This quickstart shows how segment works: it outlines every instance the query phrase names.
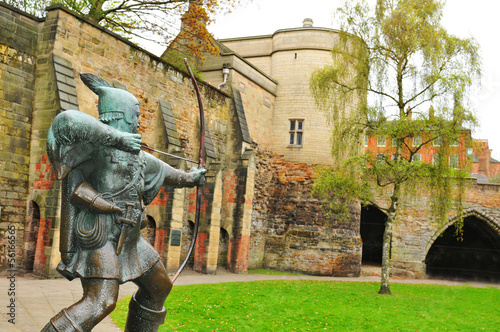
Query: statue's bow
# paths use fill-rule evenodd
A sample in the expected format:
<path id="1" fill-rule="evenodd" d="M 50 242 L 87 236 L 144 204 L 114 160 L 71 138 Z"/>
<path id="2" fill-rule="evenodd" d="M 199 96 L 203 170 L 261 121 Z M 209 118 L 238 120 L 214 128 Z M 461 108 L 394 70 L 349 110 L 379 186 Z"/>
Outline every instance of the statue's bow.
<path id="1" fill-rule="evenodd" d="M 205 126 L 204 113 L 201 95 L 199 89 L 197 82 L 188 63 L 187 59 L 184 59 L 185 64 L 194 86 L 198 100 L 200 120 L 200 135 L 199 152 L 198 167 L 205 167 L 204 159 L 205 131 Z M 172 283 L 175 281 L 182 271 L 187 263 L 189 258 L 191 255 L 195 245 L 197 237 L 199 225 L 200 214 L 201 200 L 201 196 L 202 192 L 201 185 L 198 185 L 196 191 L 196 202 L 195 223 L 194 228 L 193 235 L 187 256 L 177 272 L 172 278 Z"/>

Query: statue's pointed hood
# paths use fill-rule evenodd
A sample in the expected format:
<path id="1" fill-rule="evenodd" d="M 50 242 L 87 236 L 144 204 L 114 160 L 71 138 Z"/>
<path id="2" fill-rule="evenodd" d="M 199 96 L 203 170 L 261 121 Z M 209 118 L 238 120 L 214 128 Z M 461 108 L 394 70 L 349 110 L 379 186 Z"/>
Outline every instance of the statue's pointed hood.
<path id="1" fill-rule="evenodd" d="M 112 85 L 103 79 L 95 75 L 88 73 L 80 73 L 80 76 L 85 85 L 91 90 L 99 96 L 98 106 L 99 120 L 106 123 L 115 120 L 124 118 L 130 124 L 130 115 L 134 113 L 139 103 L 137 99 L 132 94 L 125 90 L 113 87 Z"/>

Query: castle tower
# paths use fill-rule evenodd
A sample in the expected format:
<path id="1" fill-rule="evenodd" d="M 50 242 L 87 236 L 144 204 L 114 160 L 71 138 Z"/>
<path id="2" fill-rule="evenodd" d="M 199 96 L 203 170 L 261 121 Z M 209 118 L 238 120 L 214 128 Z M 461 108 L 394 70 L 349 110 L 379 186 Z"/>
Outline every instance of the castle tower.
<path id="1" fill-rule="evenodd" d="M 313 27 L 313 19 L 305 18 L 302 27 L 278 30 L 270 35 L 219 40 L 224 45 L 277 81 L 276 96 L 273 113 L 272 147 L 274 152 L 284 156 L 286 160 L 311 164 L 327 164 L 331 162 L 330 149 L 330 127 L 324 114 L 316 108 L 309 86 L 309 80 L 312 72 L 332 62 L 331 51 L 338 35 L 331 29 Z"/>

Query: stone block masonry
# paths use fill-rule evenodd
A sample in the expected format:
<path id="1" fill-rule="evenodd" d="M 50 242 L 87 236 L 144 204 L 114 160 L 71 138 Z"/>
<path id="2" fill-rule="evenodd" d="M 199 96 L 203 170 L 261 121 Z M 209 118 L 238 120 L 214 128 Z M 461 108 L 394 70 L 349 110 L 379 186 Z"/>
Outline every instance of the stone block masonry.
<path id="1" fill-rule="evenodd" d="M 330 124 L 312 102 L 307 83 L 311 69 L 320 67 L 331 60 L 329 49 L 336 35 L 325 29 L 284 29 L 270 37 L 230 40 L 238 54 L 231 52 L 208 58 L 209 71 L 200 70 L 202 76 L 211 77 L 220 82 L 222 64 L 231 70 L 222 92 L 204 81 L 200 86 L 206 113 L 206 122 L 212 143 L 207 164 L 210 169 L 202 201 L 200 235 L 192 265 L 206 273 L 215 273 L 219 264 L 234 272 L 243 274 L 250 268 L 267 268 L 321 275 L 358 276 L 361 262 L 360 207 L 351 207 L 351 219 L 343 220 L 324 212 L 321 202 L 310 194 L 314 178 L 314 163 L 328 164 L 330 160 L 328 136 Z M 125 87 L 140 100 L 139 132 L 144 143 L 195 160 L 199 146 L 198 106 L 190 78 L 186 73 L 148 52 L 59 6 L 50 7 L 45 20 L 38 20 L 0 2 L 0 270 L 6 262 L 4 246 L 6 230 L 11 223 L 16 225 L 16 252 L 27 260 L 25 267 L 45 276 L 54 275 L 59 256 L 61 180 L 56 182 L 45 149 L 47 131 L 56 114 L 70 106 L 97 118 L 97 98 L 81 81 L 77 73 L 91 72 L 118 86 Z M 191 195 L 195 190 L 165 187 L 147 208 L 148 220 L 156 227 L 153 244 L 170 272 L 175 272 L 186 255 L 194 221 Z M 435 223 L 425 194 L 420 193 L 408 204 L 407 213 L 395 224 L 392 246 L 392 260 L 395 271 L 418 277 L 425 273 L 424 258 L 434 240 L 456 220 L 456 211 L 449 211 L 450 220 L 445 226 Z M 467 189 L 466 212 L 500 235 L 499 186 L 473 184 Z M 290 120 L 303 120 L 303 146 L 290 146 Z M 176 168 L 187 170 L 192 166 L 163 159 Z M 236 106 L 232 97 L 237 89 L 242 101 Z M 380 201 L 387 201 L 386 194 L 381 192 Z"/>
<path id="2" fill-rule="evenodd" d="M 311 191 L 314 177 L 314 166 L 286 161 L 281 156 L 271 156 L 265 152 L 261 152 L 256 179 L 256 200 L 252 220 L 250 246 L 250 268 L 268 268 L 317 275 L 344 276 L 359 276 L 360 272 L 362 244 L 359 231 L 360 208 L 352 206 L 351 211 L 351 218 L 347 220 L 340 220 L 334 215 L 328 215 L 323 208 L 320 201 L 311 195 Z"/>
<path id="3" fill-rule="evenodd" d="M 28 194 L 32 108 L 32 101 L 34 97 L 36 51 L 39 20 L 32 17 L 21 14 L 11 7 L 3 4 L 0 8 L 0 68 L 0 209 L 0 242 L 3 242 L 3 230 L 7 229 L 8 225 L 13 225 L 16 229 L 16 247 L 22 251 L 24 232 L 24 226 L 27 210 L 26 198 Z M 0 270 L 4 270 L 6 262 L 6 251 L 0 250 Z M 23 260 L 17 259 L 15 264 L 20 265 Z"/>

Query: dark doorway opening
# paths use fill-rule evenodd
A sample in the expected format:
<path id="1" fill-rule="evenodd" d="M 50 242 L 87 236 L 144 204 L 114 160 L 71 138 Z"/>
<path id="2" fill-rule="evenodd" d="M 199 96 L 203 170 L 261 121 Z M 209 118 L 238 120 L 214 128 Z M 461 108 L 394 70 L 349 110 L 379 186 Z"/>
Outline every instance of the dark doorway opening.
<path id="1" fill-rule="evenodd" d="M 362 208 L 361 212 L 360 232 L 363 243 L 362 254 L 362 264 L 381 264 L 382 260 L 382 252 L 383 236 L 385 228 L 386 215 L 376 207 L 370 205 Z"/>
<path id="2" fill-rule="evenodd" d="M 228 254 L 229 239 L 229 235 L 227 231 L 223 228 L 221 226 L 220 231 L 219 243 L 218 252 L 218 266 L 221 267 L 227 268 Z"/>
<path id="3" fill-rule="evenodd" d="M 141 229 L 141 234 L 146 241 L 147 241 L 154 247 L 155 242 L 156 230 L 156 223 L 153 217 L 149 215 L 147 215 L 146 219 L 142 222 L 146 225 L 143 226 L 145 227 Z"/>
<path id="4" fill-rule="evenodd" d="M 500 282 L 500 235 L 491 227 L 485 222 L 476 217 L 471 216 L 464 219 L 463 234 L 461 238 L 456 235 L 456 228 L 453 226 L 448 227 L 439 238 L 438 237 L 431 247 L 425 259 L 427 274 L 432 277 L 451 279 L 496 282 Z"/>
<path id="5" fill-rule="evenodd" d="M 30 201 L 28 206 L 27 221 L 25 229 L 24 238 L 25 248 L 24 257 L 24 261 L 23 266 L 25 271 L 30 273 L 33 272 L 34 263 L 37 243 L 38 233 L 40 221 L 40 210 L 38 205 L 34 201 Z"/>
<path id="6" fill-rule="evenodd" d="M 181 243 L 182 243 L 181 252 L 181 264 L 183 263 L 188 253 L 192 238 L 193 238 L 195 225 L 191 220 L 188 220 L 188 223 L 183 225 L 183 235 Z M 189 258 L 188 263 L 187 261 L 187 266 L 192 267 L 194 266 L 194 251 Z"/>

